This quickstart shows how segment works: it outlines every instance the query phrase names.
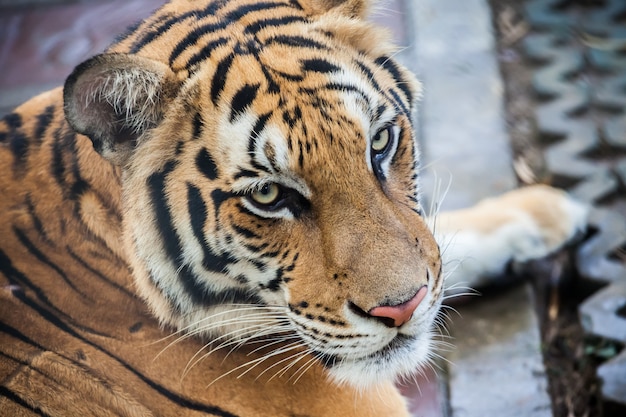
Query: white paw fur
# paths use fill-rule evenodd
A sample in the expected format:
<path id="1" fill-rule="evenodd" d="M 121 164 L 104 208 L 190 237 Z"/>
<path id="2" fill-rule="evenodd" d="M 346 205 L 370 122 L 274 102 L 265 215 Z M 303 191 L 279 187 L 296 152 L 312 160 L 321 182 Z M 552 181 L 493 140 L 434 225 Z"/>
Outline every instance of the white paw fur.
<path id="1" fill-rule="evenodd" d="M 510 261 L 522 262 L 542 258 L 560 249 L 585 228 L 589 209 L 587 205 L 573 200 L 564 191 L 541 185 L 534 185 L 509 192 L 498 197 L 487 199 L 468 209 L 440 213 L 435 222 L 435 236 L 441 247 L 446 277 L 446 288 L 477 288 L 489 282 L 492 277 L 502 274 Z"/>

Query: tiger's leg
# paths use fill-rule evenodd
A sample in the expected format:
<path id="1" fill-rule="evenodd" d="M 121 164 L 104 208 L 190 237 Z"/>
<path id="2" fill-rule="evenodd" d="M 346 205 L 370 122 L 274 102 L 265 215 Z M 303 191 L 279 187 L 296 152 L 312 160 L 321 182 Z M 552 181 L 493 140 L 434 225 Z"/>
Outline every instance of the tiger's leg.
<path id="1" fill-rule="evenodd" d="M 543 258 L 561 248 L 583 231 L 586 225 L 588 207 L 572 199 L 563 191 L 542 185 L 535 185 L 508 192 L 498 197 L 487 199 L 468 209 L 440 213 L 435 220 L 435 236 L 441 248 L 447 289 L 452 293 L 483 286 L 504 273 L 510 261 L 521 262 Z"/>

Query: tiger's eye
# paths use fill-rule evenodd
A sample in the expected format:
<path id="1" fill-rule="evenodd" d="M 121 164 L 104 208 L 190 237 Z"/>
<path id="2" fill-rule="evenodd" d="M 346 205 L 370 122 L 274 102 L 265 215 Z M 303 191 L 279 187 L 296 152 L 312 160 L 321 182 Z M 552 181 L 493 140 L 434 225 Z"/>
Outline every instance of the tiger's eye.
<path id="1" fill-rule="evenodd" d="M 257 204 L 269 206 L 277 202 L 281 195 L 281 188 L 275 183 L 267 183 L 252 193 L 250 196 Z"/>
<path id="2" fill-rule="evenodd" d="M 384 129 L 379 132 L 376 135 L 373 139 L 371 145 L 372 149 L 376 152 L 382 152 L 388 145 L 390 141 L 390 134 L 389 129 Z"/>

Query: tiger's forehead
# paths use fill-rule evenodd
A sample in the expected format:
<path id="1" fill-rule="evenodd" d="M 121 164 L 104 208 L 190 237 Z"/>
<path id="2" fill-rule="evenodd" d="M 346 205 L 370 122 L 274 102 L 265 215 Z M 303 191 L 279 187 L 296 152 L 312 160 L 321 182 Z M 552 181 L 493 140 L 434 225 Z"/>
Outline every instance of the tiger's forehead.
<path id="1" fill-rule="evenodd" d="M 321 56 L 305 60 L 290 58 L 285 70 L 291 70 L 287 76 L 269 55 L 262 57 L 244 54 L 232 57 L 225 82 L 215 103 L 204 106 L 204 120 L 216 120 L 213 137 L 207 138 L 220 155 L 224 155 L 222 172 L 229 173 L 230 177 L 267 178 L 291 176 L 294 182 L 314 171 L 318 177 L 326 173 L 331 176 L 344 175 L 341 171 L 358 165 L 349 160 L 356 158 L 365 165 L 368 138 L 397 116 L 399 110 L 379 91 L 374 88 L 365 74 L 349 61 L 331 60 Z M 203 99 L 208 100 L 215 85 L 203 85 Z M 271 85 L 274 81 L 280 83 L 275 90 Z M 199 77 L 201 83 L 207 77 Z"/>
<path id="2" fill-rule="evenodd" d="M 318 17 L 308 16 L 297 1 L 282 0 L 222 0 L 208 1 L 171 2 L 166 4 L 138 26 L 132 29 L 109 49 L 113 52 L 123 52 L 141 55 L 150 58 L 167 62 L 172 70 L 186 77 L 207 61 L 219 62 L 224 55 L 262 54 L 276 48 L 288 52 L 287 56 L 297 50 L 301 54 L 308 49 L 327 50 L 337 43 L 331 30 L 320 24 Z"/>
<path id="3" fill-rule="evenodd" d="M 194 101 L 198 115 L 184 114 L 185 118 L 200 120 L 207 145 L 218 158 L 222 173 L 234 179 L 264 177 L 280 174 L 298 181 L 305 171 L 318 170 L 318 174 L 340 175 L 349 166 L 366 166 L 367 139 L 399 114 L 409 120 L 412 94 L 399 69 L 382 49 L 356 45 L 340 33 L 342 25 L 350 26 L 349 32 L 367 36 L 367 25 L 357 27 L 351 19 L 328 20 L 307 14 L 295 0 L 217 0 L 168 3 L 112 47 L 110 51 L 127 52 L 166 62 L 183 83 L 202 92 Z M 351 164 L 353 158 L 359 158 L 360 164 Z"/>

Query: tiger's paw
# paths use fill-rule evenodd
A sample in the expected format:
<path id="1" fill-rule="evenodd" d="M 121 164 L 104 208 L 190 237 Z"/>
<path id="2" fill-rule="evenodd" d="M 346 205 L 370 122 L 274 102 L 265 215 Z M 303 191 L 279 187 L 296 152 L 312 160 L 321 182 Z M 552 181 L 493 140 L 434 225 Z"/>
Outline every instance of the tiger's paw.
<path id="1" fill-rule="evenodd" d="M 589 207 L 572 199 L 564 191 L 542 185 L 534 185 L 509 192 L 497 197 L 484 200 L 471 208 L 439 214 L 435 232 L 441 247 L 444 265 L 447 269 L 446 287 L 453 290 L 460 287 L 477 288 L 490 283 L 502 276 L 510 262 L 524 262 L 543 258 L 559 250 L 585 231 Z"/>

